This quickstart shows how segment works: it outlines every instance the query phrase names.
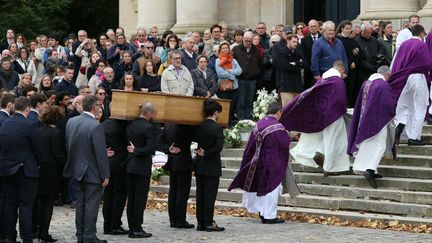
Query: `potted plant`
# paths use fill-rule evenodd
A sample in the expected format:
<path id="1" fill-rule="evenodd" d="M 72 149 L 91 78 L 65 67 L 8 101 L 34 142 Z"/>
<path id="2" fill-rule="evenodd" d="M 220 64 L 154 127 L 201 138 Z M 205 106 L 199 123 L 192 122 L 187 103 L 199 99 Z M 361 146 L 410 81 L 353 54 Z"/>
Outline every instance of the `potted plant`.
<path id="1" fill-rule="evenodd" d="M 250 136 L 250 134 L 253 128 L 256 124 L 256 122 L 251 120 L 241 120 L 234 126 L 239 130 L 240 136 L 240 140 L 242 143 L 246 143 L 248 140 Z"/>

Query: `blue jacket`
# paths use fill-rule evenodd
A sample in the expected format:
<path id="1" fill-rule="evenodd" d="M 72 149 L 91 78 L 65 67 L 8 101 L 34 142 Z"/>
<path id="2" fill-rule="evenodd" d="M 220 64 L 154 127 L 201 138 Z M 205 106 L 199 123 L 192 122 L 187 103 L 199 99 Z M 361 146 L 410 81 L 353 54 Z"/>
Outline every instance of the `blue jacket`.
<path id="1" fill-rule="evenodd" d="M 236 89 L 238 88 L 238 82 L 237 77 L 241 75 L 242 71 L 242 69 L 238 63 L 234 58 L 233 61 L 233 65 L 232 72 L 230 73 L 224 70 L 220 65 L 220 59 L 218 58 L 215 63 L 215 67 L 218 78 L 218 85 L 220 81 L 220 80 L 229 79 L 234 81 L 233 88 Z"/>
<path id="2" fill-rule="evenodd" d="M 2 169 L 3 176 L 9 176 L 15 174 L 22 165 L 24 169 L 24 174 L 28 177 L 36 178 L 39 176 L 38 167 L 38 162 L 41 158 L 37 159 L 37 156 L 41 156 L 43 153 L 43 149 L 41 146 L 39 131 L 36 126 L 29 120 L 19 113 L 16 113 L 5 121 L 0 129 L 0 156 L 2 159 L 0 162 Z"/>
<path id="3" fill-rule="evenodd" d="M 346 54 L 344 48 L 343 43 L 339 39 L 335 38 L 334 46 L 331 46 L 327 40 L 323 37 L 321 37 L 313 44 L 312 51 L 311 66 L 311 70 L 314 76 L 320 75 L 331 68 L 332 68 L 334 62 L 338 60 L 342 60 L 345 66 L 345 70 L 348 71 L 348 62 Z"/>
<path id="4" fill-rule="evenodd" d="M 74 83 L 75 82 L 70 82 L 66 81 L 63 79 L 62 81 L 58 83 L 55 87 L 55 90 L 57 94 L 63 91 L 67 91 L 68 92 L 73 96 L 78 96 L 78 89 Z"/>

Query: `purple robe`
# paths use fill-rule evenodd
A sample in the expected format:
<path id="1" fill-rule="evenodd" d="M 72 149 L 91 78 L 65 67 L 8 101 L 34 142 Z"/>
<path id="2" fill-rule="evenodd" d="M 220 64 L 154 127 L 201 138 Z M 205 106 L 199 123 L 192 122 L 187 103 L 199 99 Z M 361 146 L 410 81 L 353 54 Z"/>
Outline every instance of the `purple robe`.
<path id="1" fill-rule="evenodd" d="M 364 141 L 378 134 L 395 116 L 395 112 L 397 103 L 394 99 L 392 94 L 392 90 L 389 84 L 382 79 L 377 79 L 373 81 L 365 81 L 360 91 L 356 104 L 350 125 L 348 140 L 348 149 L 347 153 L 352 156 L 354 152 L 358 151 L 358 145 Z"/>
<path id="2" fill-rule="evenodd" d="M 314 86 L 303 92 L 285 106 L 280 121 L 288 131 L 294 131 L 308 133 L 314 133 L 322 131 L 346 113 L 347 103 L 348 103 L 347 98 L 345 84 L 341 78 L 334 76 L 326 79 L 319 80 Z"/>
<path id="3" fill-rule="evenodd" d="M 390 77 L 388 81 L 392 89 L 393 96 L 397 102 L 402 91 L 406 84 L 409 75 L 416 73 L 423 73 L 426 77 L 431 69 L 432 71 L 432 58 L 429 50 L 427 44 L 421 41 L 420 39 L 413 38 L 403 42 L 400 47 L 393 61 L 392 72 Z"/>
<path id="4" fill-rule="evenodd" d="M 426 38 L 426 43 L 428 46 L 430 54 L 430 58 L 432 59 L 432 31 L 430 32 L 429 32 Z M 432 70 L 429 70 L 429 74 L 427 78 L 428 82 L 429 85 L 432 80 Z"/>
<path id="5" fill-rule="evenodd" d="M 231 191 L 231 189 L 240 188 L 248 192 L 256 192 L 258 196 L 263 196 L 273 191 L 283 181 L 288 164 L 290 139 L 288 133 L 282 125 L 273 116 L 267 116 L 259 121 L 251 134 L 245 149 L 240 169 L 238 173 L 227 190 Z M 268 132 L 270 128 L 272 131 Z"/>

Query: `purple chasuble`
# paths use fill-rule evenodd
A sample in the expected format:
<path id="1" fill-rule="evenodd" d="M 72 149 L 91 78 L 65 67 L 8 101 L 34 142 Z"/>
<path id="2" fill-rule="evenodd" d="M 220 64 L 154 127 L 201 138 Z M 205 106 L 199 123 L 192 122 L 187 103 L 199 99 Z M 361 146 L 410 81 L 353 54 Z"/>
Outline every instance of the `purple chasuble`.
<path id="1" fill-rule="evenodd" d="M 258 121 L 251 134 L 245 149 L 240 169 L 238 173 L 227 190 L 231 191 L 233 189 L 240 188 L 248 192 L 256 192 L 258 196 L 263 196 L 273 191 L 283 181 L 287 167 L 289 158 L 289 152 L 290 138 L 283 125 L 278 122 L 277 119 L 271 116 L 268 116 Z"/>
<path id="2" fill-rule="evenodd" d="M 354 152 L 358 151 L 359 144 L 368 139 L 378 134 L 394 117 L 397 103 L 394 99 L 392 94 L 392 90 L 389 84 L 384 79 L 377 79 L 372 81 L 368 80 L 363 84 L 357 99 L 354 111 L 350 125 L 348 140 L 348 149 L 347 153 L 352 156 Z"/>
<path id="3" fill-rule="evenodd" d="M 426 38 L 426 43 L 428 46 L 430 54 L 430 58 L 432 59 L 432 31 L 430 32 L 429 32 Z M 427 79 L 429 86 L 431 81 L 432 83 L 432 70 L 429 70 L 429 74 L 427 78 Z"/>
<path id="4" fill-rule="evenodd" d="M 334 76 L 325 79 L 321 79 L 312 87 L 303 92 L 285 106 L 280 121 L 288 131 L 294 131 L 308 133 L 314 133 L 322 131 L 346 113 L 347 103 L 347 98 L 345 84 L 341 78 Z"/>
<path id="5" fill-rule="evenodd" d="M 398 50 L 397 54 L 393 62 L 392 70 L 391 75 L 388 81 L 392 89 L 393 96 L 397 102 L 402 91 L 406 84 L 409 75 L 416 73 L 421 73 L 428 77 L 428 71 L 432 70 L 432 58 L 429 50 L 427 44 L 420 40 L 421 39 L 413 38 L 403 42 Z"/>

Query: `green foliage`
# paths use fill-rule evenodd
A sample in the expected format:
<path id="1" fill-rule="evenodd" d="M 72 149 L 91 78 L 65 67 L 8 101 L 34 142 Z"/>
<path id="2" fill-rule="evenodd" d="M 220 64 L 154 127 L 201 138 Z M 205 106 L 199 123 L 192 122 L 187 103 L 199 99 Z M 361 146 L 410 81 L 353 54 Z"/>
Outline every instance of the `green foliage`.
<path id="1" fill-rule="evenodd" d="M 151 179 L 155 181 L 158 181 L 160 177 L 161 176 L 166 174 L 166 171 L 161 167 L 156 167 L 158 168 L 153 168 L 152 170 Z"/>
<path id="2" fill-rule="evenodd" d="M 65 12 L 67 13 L 72 0 L 16 0 L 12 1 L 8 0 L 0 0 L 0 14 L 1 18 L 0 25 L 0 39 L 4 39 L 5 37 L 6 30 L 11 28 L 15 30 L 15 33 L 22 33 L 29 39 L 35 38 L 38 34 L 58 34 L 62 36 L 67 33 L 69 27 Z"/>

